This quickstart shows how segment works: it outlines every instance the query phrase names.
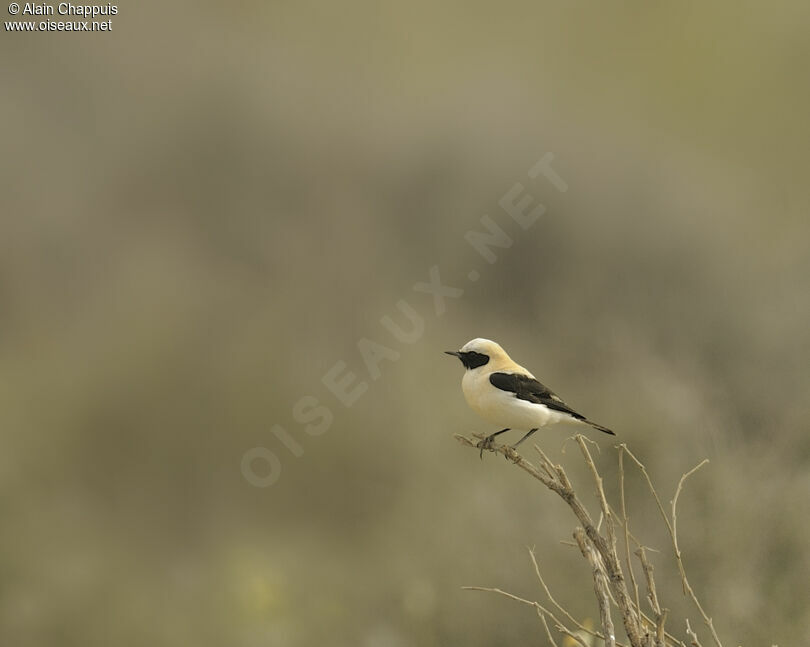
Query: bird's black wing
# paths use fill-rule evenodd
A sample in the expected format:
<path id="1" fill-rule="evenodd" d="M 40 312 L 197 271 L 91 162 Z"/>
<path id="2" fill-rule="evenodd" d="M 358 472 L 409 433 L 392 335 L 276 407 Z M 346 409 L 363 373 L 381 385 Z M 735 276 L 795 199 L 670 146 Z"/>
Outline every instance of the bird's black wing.
<path id="1" fill-rule="evenodd" d="M 489 380 L 492 385 L 501 390 L 514 393 L 517 398 L 545 406 L 554 410 L 566 413 L 579 420 L 585 420 L 585 417 L 572 409 L 547 387 L 535 379 L 525 374 L 496 372 L 491 374 Z"/>
<path id="2" fill-rule="evenodd" d="M 512 392 L 517 398 L 545 406 L 551 409 L 569 414 L 574 418 L 610 435 L 616 435 L 613 431 L 586 418 L 581 414 L 572 409 L 547 387 L 535 379 L 527 375 L 523 374 L 497 372 L 490 375 L 490 382 L 494 387 L 507 392 Z"/>

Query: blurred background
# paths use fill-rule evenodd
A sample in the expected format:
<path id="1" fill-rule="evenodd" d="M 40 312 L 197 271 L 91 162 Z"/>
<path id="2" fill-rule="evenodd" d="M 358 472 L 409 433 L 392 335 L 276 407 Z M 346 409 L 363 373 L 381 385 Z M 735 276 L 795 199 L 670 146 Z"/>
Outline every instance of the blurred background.
<path id="1" fill-rule="evenodd" d="M 587 565 L 568 541 L 575 522 L 562 502 L 500 458 L 462 448 L 452 434 L 493 431 L 466 408 L 460 389 L 462 366 L 442 353 L 478 336 L 493 338 L 577 408 L 608 426 L 647 464 L 667 504 L 681 474 L 706 457 L 712 462 L 690 479 L 680 500 L 679 534 L 690 579 L 727 645 L 795 645 L 810 625 L 810 398 L 810 224 L 807 216 L 810 8 L 806 3 L 693 5 L 545 3 L 247 3 L 122 4 L 108 34 L 2 33 L 0 282 L 0 644 L 18 645 L 405 646 L 545 643 L 534 611 L 499 597 L 459 589 L 463 585 L 493 586 L 540 600 L 526 546 L 533 547 L 555 596 L 580 617 L 597 617 Z M 631 524 L 642 542 L 666 550 L 664 530 L 636 472 L 627 475 Z M 683 612 L 701 624 L 682 596 L 669 554 L 664 550 L 652 556 L 673 632 L 684 637 Z M 589 498 L 593 491 L 565 429 L 549 429 L 534 437 Z M 514 241 L 490 266 L 464 239 L 486 214 Z M 515 183 L 548 211 L 525 231 L 497 203 Z M 340 361 L 368 389 L 348 408 L 324 385 L 323 376 Z M 326 432 L 311 436 L 292 410 L 303 396 L 314 396 L 333 418 Z M 432 295 L 412 290 L 436 265 L 443 284 L 465 289 L 437 316 Z M 396 303 L 404 298 L 425 327 L 414 343 L 399 342 L 380 322 L 385 315 L 409 329 Z M 615 497 L 616 455 L 612 440 L 594 433 L 601 467 Z M 363 337 L 389 348 L 374 377 L 357 347 Z M 261 446 L 278 461 L 254 460 L 248 469 L 273 485 L 255 488 L 243 475 L 243 455 Z M 526 173 L 547 152 L 568 191 Z"/>

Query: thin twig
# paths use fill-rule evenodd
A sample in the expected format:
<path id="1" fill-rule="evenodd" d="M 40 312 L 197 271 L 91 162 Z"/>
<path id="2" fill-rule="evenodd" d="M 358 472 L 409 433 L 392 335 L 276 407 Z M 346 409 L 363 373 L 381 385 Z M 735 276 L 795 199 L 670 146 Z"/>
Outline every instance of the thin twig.
<path id="1" fill-rule="evenodd" d="M 713 621 L 704 610 L 688 580 L 677 540 L 675 529 L 676 515 L 675 507 L 685 480 L 710 461 L 705 459 L 681 477 L 672 502 L 673 521 L 668 518 L 657 492 L 645 467 L 624 444 L 620 445 L 637 465 L 646 479 L 649 488 L 655 499 L 659 510 L 669 532 L 684 591 L 691 599 L 701 615 L 712 636 L 713 641 L 717 647 L 723 647 L 713 625 Z"/>
<path id="2" fill-rule="evenodd" d="M 682 490 L 683 485 L 686 479 L 693 474 L 704 465 L 708 463 L 709 459 L 705 459 L 682 476 L 677 486 L 672 502 L 671 500 L 672 514 L 672 536 L 676 554 L 680 562 L 681 553 L 677 542 L 677 517 L 676 508 L 678 499 Z"/>
<path id="3" fill-rule="evenodd" d="M 591 630 L 577 620 L 563 607 L 556 600 L 552 595 L 550 590 L 541 574 L 535 554 L 533 550 L 529 548 L 529 553 L 533 564 L 536 575 L 546 595 L 551 603 L 571 622 L 580 630 L 589 634 L 597 638 L 604 639 L 604 635 L 600 632 Z M 572 544 L 575 546 L 578 544 Z"/>
<path id="4" fill-rule="evenodd" d="M 537 610 L 547 615 L 553 619 L 557 630 L 569 636 L 578 642 L 583 647 L 589 647 L 571 629 L 567 627 L 550 611 L 535 601 L 528 600 L 497 588 L 473 586 L 462 586 L 462 590 L 470 590 L 494 593 L 504 596 L 511 599 L 533 607 Z"/>
<path id="5" fill-rule="evenodd" d="M 625 554 L 628 571 L 631 583 L 634 591 L 635 603 L 636 608 L 640 611 L 639 596 L 639 588 L 634 574 L 630 552 L 629 540 L 630 536 L 629 525 L 629 519 L 626 509 L 624 480 L 623 451 L 622 446 L 619 446 L 619 474 L 620 496 L 621 508 L 625 539 Z"/>
<path id="6" fill-rule="evenodd" d="M 692 629 L 689 622 L 688 617 L 686 620 L 686 630 L 687 634 L 690 638 L 692 647 L 702 647 L 702 646 L 696 634 Z"/>
<path id="7" fill-rule="evenodd" d="M 538 609 L 535 609 L 544 627 L 545 631 L 550 643 L 551 643 L 552 647 L 558 647 L 558 646 L 553 636 L 550 631 L 549 627 L 544 614 Z"/>
<path id="8" fill-rule="evenodd" d="M 615 526 L 612 514 L 606 498 L 603 486 L 603 480 L 598 472 L 590 453 L 585 443 L 585 437 L 577 434 L 576 438 L 586 462 L 590 469 L 596 485 L 602 514 L 605 520 L 607 537 L 610 551 L 616 553 L 616 543 Z"/>

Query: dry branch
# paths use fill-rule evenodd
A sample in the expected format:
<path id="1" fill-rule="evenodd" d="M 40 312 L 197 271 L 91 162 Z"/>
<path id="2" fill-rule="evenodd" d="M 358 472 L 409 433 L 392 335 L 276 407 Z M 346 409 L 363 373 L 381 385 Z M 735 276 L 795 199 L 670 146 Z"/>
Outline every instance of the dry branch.
<path id="1" fill-rule="evenodd" d="M 645 467 L 625 445 L 621 444 L 618 448 L 626 453 L 639 467 L 657 504 L 660 513 L 665 523 L 669 533 L 682 582 L 684 593 L 689 595 L 710 631 L 713 641 L 717 647 L 723 647 L 714 627 L 712 619 L 706 613 L 693 590 L 687 578 L 676 533 L 677 521 L 676 507 L 678 498 L 682 489 L 685 480 L 710 461 L 706 458 L 686 473 L 682 475 L 671 503 L 672 519 L 668 518 L 659 496 Z"/>
<path id="2" fill-rule="evenodd" d="M 716 647 L 722 647 L 711 620 L 704 610 L 687 579 L 677 538 L 677 502 L 686 479 L 707 462 L 703 461 L 681 477 L 671 503 L 671 516 L 667 515 L 646 468 L 624 444 L 618 446 L 620 507 L 621 515 L 613 511 L 605 493 L 603 481 L 586 443 L 590 441 L 580 434 L 574 438 L 594 481 L 600 512 L 599 521 L 596 525 L 576 492 L 562 466 L 555 463 L 535 444 L 540 460 L 538 468 L 509 446 L 491 443 L 484 449 L 501 454 L 565 501 L 581 526 L 574 531 L 575 544 L 590 565 L 601 623 L 601 631 L 590 630 L 557 602 L 542 577 L 534 552 L 529 550 L 536 575 L 550 603 L 566 624 L 554 612 L 535 601 L 528 600 L 496 588 L 480 587 L 463 587 L 468 589 L 494 592 L 534 607 L 543 624 L 550 643 L 555 646 L 546 618 L 550 618 L 559 633 L 569 636 L 581 645 L 586 645 L 581 636 L 604 640 L 607 647 L 624 646 L 616 638 L 611 612 L 611 605 L 618 610 L 630 647 L 686 647 L 685 643 L 664 629 L 669 610 L 662 607 L 655 583 L 653 568 L 647 557 L 646 550 L 630 532 L 625 495 L 624 453 L 636 464 L 644 478 L 666 525 L 685 594 L 689 595 L 709 629 Z M 640 609 L 639 587 L 634 574 L 630 548 L 631 538 L 638 548 L 635 552 L 642 570 L 652 613 L 652 618 Z M 629 588 L 622 569 L 616 530 L 616 519 L 622 524 L 624 532 L 624 560 L 630 579 Z M 480 444 L 473 439 L 456 434 L 458 442 L 480 450 Z M 693 646 L 701 645 L 687 621 L 687 637 Z"/>

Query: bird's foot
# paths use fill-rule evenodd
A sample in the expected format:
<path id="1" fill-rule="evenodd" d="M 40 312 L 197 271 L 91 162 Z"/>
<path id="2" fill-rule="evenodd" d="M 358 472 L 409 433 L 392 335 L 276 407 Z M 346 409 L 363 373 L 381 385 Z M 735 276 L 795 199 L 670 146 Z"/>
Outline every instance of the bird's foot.
<path id="1" fill-rule="evenodd" d="M 491 435 L 484 438 L 477 443 L 476 447 L 480 449 L 479 455 L 481 460 L 483 459 L 483 450 L 491 450 L 494 448 L 493 441 L 494 436 Z"/>

